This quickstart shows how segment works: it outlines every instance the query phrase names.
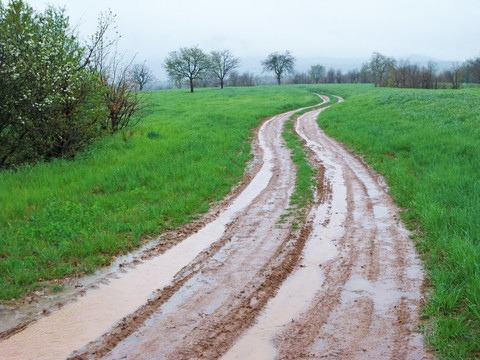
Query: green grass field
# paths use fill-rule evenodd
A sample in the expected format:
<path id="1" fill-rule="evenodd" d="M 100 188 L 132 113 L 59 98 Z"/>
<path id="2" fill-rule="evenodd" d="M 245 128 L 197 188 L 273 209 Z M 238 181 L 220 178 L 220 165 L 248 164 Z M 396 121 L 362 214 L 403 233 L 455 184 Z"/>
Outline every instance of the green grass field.
<path id="1" fill-rule="evenodd" d="M 427 272 L 427 301 L 423 311 L 425 320 L 424 329 L 429 345 L 438 350 L 440 358 L 457 359 L 480 358 L 480 89 L 440 90 L 385 89 L 362 85 L 336 86 L 324 86 L 322 90 L 345 97 L 346 101 L 323 112 L 319 119 L 319 125 L 330 135 L 340 140 L 360 154 L 379 172 L 385 175 L 397 203 L 405 210 L 402 215 L 409 226 L 416 229 L 415 242 L 424 259 Z"/>
<path id="2" fill-rule="evenodd" d="M 323 112 L 318 123 L 330 134 L 364 156 L 367 162 L 386 177 L 396 201 L 404 210 L 402 215 L 407 225 L 416 231 L 413 237 L 424 260 L 427 274 L 427 301 L 423 310 L 423 327 L 428 343 L 442 359 L 480 358 L 480 88 L 468 88 L 457 90 L 420 90 L 377 88 L 367 85 L 314 85 L 215 89 L 199 89 L 194 95 L 181 90 L 153 92 L 148 116 L 133 131 L 107 138 L 89 148 L 74 161 L 61 160 L 0 174 L 0 300 L 17 297 L 54 279 L 77 273 L 87 273 L 110 262 L 113 257 L 137 247 L 142 241 L 191 220 L 208 209 L 211 203 L 222 198 L 241 177 L 250 154 L 249 137 L 262 118 L 288 110 L 316 103 L 319 99 L 310 92 L 323 92 L 342 96 L 347 100 Z M 300 206 L 309 200 L 313 171 L 307 167 L 300 143 L 291 135 L 288 122 L 285 136 L 299 167 L 296 197 Z"/>
<path id="3" fill-rule="evenodd" d="M 241 177 L 250 154 L 249 138 L 261 119 L 274 114 L 319 102 L 318 98 L 302 87 L 258 87 L 254 88 L 201 89 L 193 94 L 180 90 L 153 92 L 149 114 L 133 131 L 107 138 L 88 149 L 74 161 L 61 160 L 0 174 L 0 300 L 17 297 L 28 291 L 44 285 L 46 281 L 77 273 L 90 273 L 98 267 L 110 263 L 113 256 L 129 251 L 138 246 L 142 239 L 151 237 L 189 221 L 208 209 L 211 202 L 222 198 Z"/>

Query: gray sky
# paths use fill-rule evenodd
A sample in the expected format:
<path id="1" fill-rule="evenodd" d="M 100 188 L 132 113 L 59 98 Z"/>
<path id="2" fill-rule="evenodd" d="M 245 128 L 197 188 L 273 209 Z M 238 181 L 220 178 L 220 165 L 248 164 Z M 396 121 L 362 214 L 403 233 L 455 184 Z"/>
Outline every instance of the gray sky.
<path id="1" fill-rule="evenodd" d="M 144 60 L 157 67 L 169 52 L 183 47 L 196 45 L 207 51 L 229 49 L 238 57 L 266 57 L 270 52 L 290 50 L 298 59 L 315 57 L 368 59 L 373 51 L 398 58 L 406 58 L 411 55 L 422 55 L 442 60 L 461 61 L 480 55 L 480 0 L 272 0 L 158 0 L 25 0 L 38 11 L 44 9 L 46 4 L 65 6 L 72 25 L 77 25 L 81 35 L 86 36 L 94 33 L 99 13 L 111 9 L 117 16 L 118 31 L 121 35 L 120 48 L 132 54 L 137 54 L 138 63 Z"/>

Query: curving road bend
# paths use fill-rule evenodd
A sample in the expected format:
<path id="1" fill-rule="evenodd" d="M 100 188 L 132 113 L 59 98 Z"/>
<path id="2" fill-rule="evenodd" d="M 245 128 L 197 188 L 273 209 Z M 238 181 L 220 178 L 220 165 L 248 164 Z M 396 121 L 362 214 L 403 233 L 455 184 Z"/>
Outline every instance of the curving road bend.
<path id="1" fill-rule="evenodd" d="M 0 359 L 63 359 L 69 357 L 80 359 L 215 359 L 429 359 L 421 335 L 415 332 L 421 300 L 422 268 L 407 232 L 399 220 L 398 211 L 387 192 L 383 180 L 340 143 L 328 137 L 318 127 L 316 119 L 323 109 L 309 111 L 295 120 L 295 129 L 310 151 L 310 162 L 319 169 L 315 200 L 299 229 L 291 225 L 297 220 L 287 211 L 295 183 L 296 170 L 282 137 L 283 125 L 295 111 L 278 115 L 263 122 L 257 133 L 253 147 L 258 159 L 250 182 L 203 228 L 163 254 L 147 259 L 88 293 L 78 301 L 64 307 L 0 343 Z M 323 102 L 330 100 L 322 95 Z"/>

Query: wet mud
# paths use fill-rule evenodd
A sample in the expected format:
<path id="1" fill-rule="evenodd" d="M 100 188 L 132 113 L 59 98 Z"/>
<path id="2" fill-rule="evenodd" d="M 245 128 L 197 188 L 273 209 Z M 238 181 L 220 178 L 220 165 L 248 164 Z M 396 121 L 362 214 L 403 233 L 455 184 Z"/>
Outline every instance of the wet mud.
<path id="1" fill-rule="evenodd" d="M 168 234 L 114 270 L 107 280 L 96 284 L 82 296 L 74 297 L 58 310 L 39 316 L 21 331 L 22 324 L 5 335 L 0 344 L 0 359 L 194 359 L 198 358 L 249 359 L 422 359 L 432 357 L 425 351 L 421 335 L 415 332 L 421 302 L 422 268 L 408 233 L 399 221 L 398 212 L 381 177 L 376 174 L 359 158 L 342 145 L 326 136 L 315 122 L 323 108 L 306 113 L 295 120 L 295 129 L 307 147 L 311 164 L 318 169 L 314 203 L 307 207 L 300 226 L 293 226 L 294 216 L 288 214 L 289 202 L 295 186 L 296 169 L 281 135 L 285 123 L 294 112 L 281 114 L 264 121 L 257 131 L 253 145 L 255 160 L 243 183 L 202 219 Z"/>

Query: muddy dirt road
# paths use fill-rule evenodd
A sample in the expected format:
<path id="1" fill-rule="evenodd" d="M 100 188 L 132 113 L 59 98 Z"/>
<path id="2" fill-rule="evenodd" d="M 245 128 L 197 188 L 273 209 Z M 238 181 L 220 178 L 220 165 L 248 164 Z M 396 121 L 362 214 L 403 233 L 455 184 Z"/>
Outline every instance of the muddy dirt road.
<path id="1" fill-rule="evenodd" d="M 159 255 L 152 256 L 151 248 L 143 259 L 73 302 L 35 322 L 22 331 L 0 342 L 0 359 L 63 359 L 69 357 L 80 359 L 215 359 L 418 359 L 431 358 L 424 350 L 421 336 L 415 332 L 421 300 L 422 268 L 407 232 L 398 219 L 398 213 L 381 178 L 340 144 L 326 136 L 318 127 L 315 120 L 323 108 L 305 113 L 295 121 L 295 128 L 310 150 L 310 161 L 319 169 L 315 203 L 308 208 L 303 222 L 296 226 L 296 217 L 287 210 L 295 184 L 296 171 L 281 135 L 284 124 L 293 112 L 278 115 L 262 123 L 254 142 L 255 162 L 245 183 L 200 223 L 190 236 L 176 236 L 182 241 Z"/>

